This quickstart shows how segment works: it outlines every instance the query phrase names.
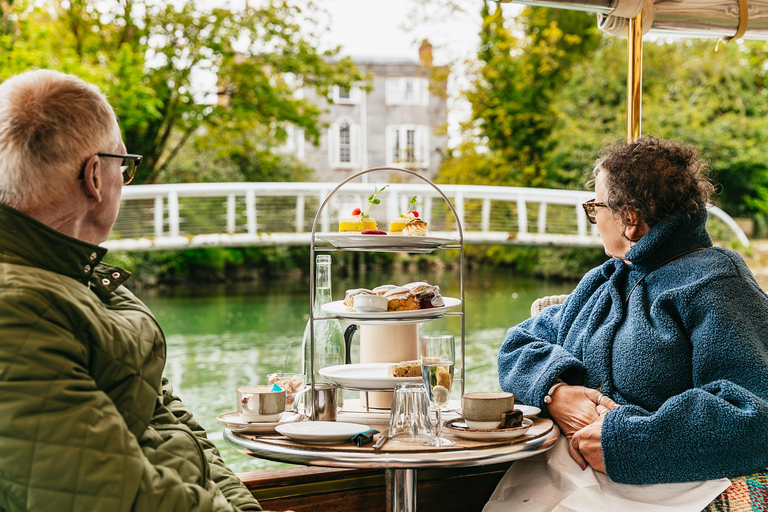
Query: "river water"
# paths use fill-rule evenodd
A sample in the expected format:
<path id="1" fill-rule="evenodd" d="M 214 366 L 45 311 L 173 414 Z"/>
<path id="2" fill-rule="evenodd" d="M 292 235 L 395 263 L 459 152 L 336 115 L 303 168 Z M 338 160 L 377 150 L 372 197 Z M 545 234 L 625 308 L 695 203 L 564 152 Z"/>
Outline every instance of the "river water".
<path id="1" fill-rule="evenodd" d="M 290 340 L 293 340 L 286 371 L 300 372 L 301 340 L 309 312 L 309 286 L 307 278 L 257 283 L 238 283 L 216 287 L 191 286 L 144 292 L 139 294 L 155 314 L 167 337 L 168 348 L 166 374 L 170 378 L 176 393 L 191 410 L 218 446 L 226 462 L 237 472 L 280 467 L 285 465 L 248 457 L 237 452 L 223 441 L 216 415 L 234 410 L 235 390 L 238 386 L 266 383 L 266 375 L 281 369 Z M 465 272 L 467 391 L 499 390 L 496 357 L 507 328 L 529 317 L 530 303 L 540 296 L 571 292 L 576 283 L 526 278 L 497 268 Z M 444 296 L 460 297 L 460 275 L 458 271 L 407 272 L 392 273 L 372 271 L 345 280 L 335 279 L 333 283 L 333 298 L 339 301 L 347 288 L 372 287 L 387 283 L 400 284 L 421 279 L 439 285 Z M 457 316 L 421 324 L 421 333 L 450 333 L 460 337 L 460 321 Z M 458 399 L 459 392 L 455 390 L 452 399 Z"/>

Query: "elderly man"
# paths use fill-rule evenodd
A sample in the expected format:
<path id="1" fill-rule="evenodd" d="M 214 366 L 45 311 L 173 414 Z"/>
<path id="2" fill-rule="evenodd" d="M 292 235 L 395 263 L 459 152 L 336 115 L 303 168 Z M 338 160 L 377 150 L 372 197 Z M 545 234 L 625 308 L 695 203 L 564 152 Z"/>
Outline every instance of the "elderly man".
<path id="1" fill-rule="evenodd" d="M 107 251 L 97 245 L 106 239 L 118 214 L 122 186 L 132 179 L 141 156 L 126 154 L 114 112 L 104 97 L 92 86 L 73 76 L 42 70 L 17 75 L 0 85 L 0 510 L 63 511 L 207 511 L 261 510 L 257 502 L 221 459 L 216 449 L 162 377 L 166 352 L 165 337 L 149 309 L 122 285 L 131 276 L 127 271 L 101 262 Z"/>

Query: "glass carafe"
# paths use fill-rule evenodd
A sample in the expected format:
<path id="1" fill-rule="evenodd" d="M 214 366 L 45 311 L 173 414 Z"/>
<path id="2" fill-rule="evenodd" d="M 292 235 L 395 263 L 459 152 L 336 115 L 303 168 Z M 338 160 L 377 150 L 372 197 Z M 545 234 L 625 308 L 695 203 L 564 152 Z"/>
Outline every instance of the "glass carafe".
<path id="1" fill-rule="evenodd" d="M 314 323 L 314 364 L 315 382 L 333 382 L 318 374 L 322 368 L 344 364 L 345 360 L 343 332 L 338 319 L 326 319 L 329 315 L 322 311 L 322 305 L 332 302 L 331 283 L 331 255 L 317 255 L 315 269 L 315 293 L 313 309 Z M 311 355 L 310 328 L 312 324 L 308 322 L 304 332 L 302 348 L 303 360 L 303 370 L 307 380 L 307 384 L 311 384 Z M 337 405 L 340 410 L 343 403 L 343 394 L 340 388 L 337 394 Z"/>

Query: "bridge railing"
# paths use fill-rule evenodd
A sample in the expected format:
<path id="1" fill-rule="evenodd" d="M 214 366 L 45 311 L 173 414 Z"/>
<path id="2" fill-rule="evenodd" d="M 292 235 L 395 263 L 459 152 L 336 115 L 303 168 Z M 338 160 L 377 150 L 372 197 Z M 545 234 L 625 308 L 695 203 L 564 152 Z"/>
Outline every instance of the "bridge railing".
<path id="1" fill-rule="evenodd" d="M 110 249 L 133 251 L 213 246 L 292 245 L 309 244 L 311 228 L 317 208 L 334 187 L 334 183 L 302 183 L 223 183 L 136 185 L 123 188 L 121 211 L 110 239 L 104 245 Z M 463 185 L 441 185 L 441 189 L 453 202 L 463 227 L 465 244 L 559 245 L 566 246 L 601 246 L 596 226 L 587 223 L 581 204 L 594 196 L 593 192 L 548 189 Z M 390 219 L 407 210 L 410 198 L 415 195 L 420 203 L 415 207 L 429 223 L 430 235 L 455 237 L 455 223 L 449 208 L 429 185 L 392 183 L 380 196 L 381 204 L 371 209 L 371 214 L 386 231 Z M 349 216 L 355 207 L 366 208 L 368 196 L 374 191 L 372 184 L 348 183 L 337 192 L 319 220 L 318 232 L 336 232 L 338 217 Z M 731 217 L 717 207 L 711 207 L 709 216 L 721 220 L 743 245 L 749 245 L 748 239 Z"/>

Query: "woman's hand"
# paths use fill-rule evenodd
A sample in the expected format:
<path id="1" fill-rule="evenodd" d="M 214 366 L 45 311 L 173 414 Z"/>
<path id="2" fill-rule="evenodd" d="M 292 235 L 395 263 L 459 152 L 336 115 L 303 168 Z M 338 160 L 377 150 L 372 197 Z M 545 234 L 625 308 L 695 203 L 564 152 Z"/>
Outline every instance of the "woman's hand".
<path id="1" fill-rule="evenodd" d="M 567 438 L 569 442 L 576 432 L 597 421 L 600 417 L 598 405 L 608 410 L 619 406 L 613 400 L 601 394 L 597 390 L 581 386 L 566 386 L 558 386 L 552 395 L 552 401 L 548 406 L 548 411 Z"/>
<path id="2" fill-rule="evenodd" d="M 595 422 L 583 428 L 574 434 L 569 443 L 569 452 L 572 458 L 578 463 L 582 470 L 586 469 L 588 463 L 595 470 L 606 474 L 601 443 L 601 432 L 604 416 L 610 410 L 602 406 L 597 406 L 602 408 L 599 419 Z"/>

